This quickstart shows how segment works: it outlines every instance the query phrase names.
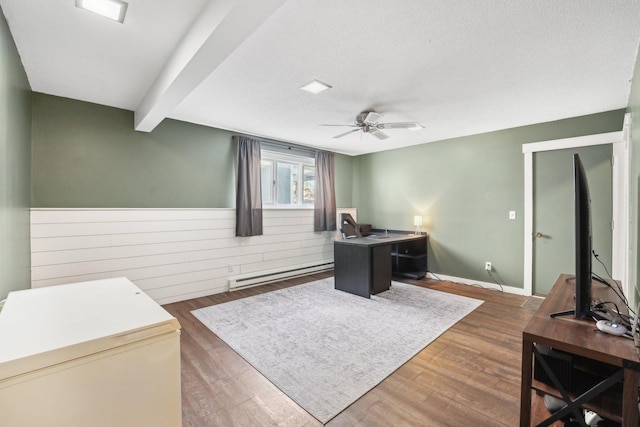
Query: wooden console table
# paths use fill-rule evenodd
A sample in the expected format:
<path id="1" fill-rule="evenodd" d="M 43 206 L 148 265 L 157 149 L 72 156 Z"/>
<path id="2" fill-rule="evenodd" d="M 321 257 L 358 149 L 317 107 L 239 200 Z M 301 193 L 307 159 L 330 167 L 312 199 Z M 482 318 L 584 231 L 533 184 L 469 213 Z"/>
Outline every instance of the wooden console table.
<path id="1" fill-rule="evenodd" d="M 597 413 L 605 418 L 622 423 L 623 427 L 638 427 L 638 393 L 640 362 L 633 340 L 606 334 L 596 330 L 593 320 L 579 320 L 572 316 L 550 318 L 549 314 L 571 309 L 574 305 L 574 281 L 565 281 L 569 276 L 563 274 L 558 278 L 551 291 L 523 332 L 521 395 L 520 427 L 530 427 L 533 421 L 539 426 L 547 426 L 554 422 L 553 417 L 543 421 L 531 420 L 532 388 L 538 393 L 549 394 L 562 399 L 561 392 L 555 388 L 534 380 L 533 375 L 534 353 L 538 353 L 537 346 L 545 346 L 593 361 L 603 363 L 614 373 L 602 381 L 603 385 L 597 390 L 582 391 L 583 395 L 578 396 L 568 391 L 567 396 L 578 405 Z M 611 289 L 605 285 L 594 281 L 592 285 L 592 296 L 605 301 L 615 301 L 622 310 L 622 305 Z M 602 390 L 618 383 L 623 380 L 622 398 L 611 398 Z"/>

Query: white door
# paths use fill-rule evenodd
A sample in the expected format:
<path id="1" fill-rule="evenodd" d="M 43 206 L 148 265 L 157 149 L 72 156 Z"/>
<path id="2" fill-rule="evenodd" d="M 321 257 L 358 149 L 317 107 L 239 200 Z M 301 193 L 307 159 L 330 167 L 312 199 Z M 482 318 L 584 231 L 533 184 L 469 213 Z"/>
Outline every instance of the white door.
<path id="1" fill-rule="evenodd" d="M 573 164 L 573 153 L 579 154 L 587 175 L 591 199 L 592 239 L 592 248 L 611 272 L 612 238 L 611 226 L 612 216 L 612 144 L 539 152 L 534 154 L 533 171 L 534 178 L 533 198 L 534 202 L 533 227 L 534 231 L 533 250 L 533 284 L 532 293 L 538 295 L 546 295 L 561 273 L 575 274 L 575 234 Z M 592 271 L 605 279 L 607 275 L 603 267 L 593 258 Z"/>
<path id="2" fill-rule="evenodd" d="M 629 295 L 628 272 L 628 228 L 629 194 L 628 190 L 629 172 L 628 162 L 629 156 L 628 136 L 624 137 L 622 131 L 587 136 L 523 144 L 524 164 L 524 265 L 523 290 L 525 295 L 531 295 L 533 290 L 534 266 L 534 243 L 536 232 L 545 235 L 544 229 L 534 230 L 534 154 L 547 151 L 612 144 L 615 161 L 613 166 L 612 177 L 613 188 L 612 203 L 612 216 L 616 225 L 612 235 L 611 271 L 614 277 L 622 281 L 625 294 Z M 538 222 L 539 228 L 546 225 Z M 627 127 L 627 119 L 625 119 L 625 130 Z M 551 235 L 550 231 L 545 234 Z"/>

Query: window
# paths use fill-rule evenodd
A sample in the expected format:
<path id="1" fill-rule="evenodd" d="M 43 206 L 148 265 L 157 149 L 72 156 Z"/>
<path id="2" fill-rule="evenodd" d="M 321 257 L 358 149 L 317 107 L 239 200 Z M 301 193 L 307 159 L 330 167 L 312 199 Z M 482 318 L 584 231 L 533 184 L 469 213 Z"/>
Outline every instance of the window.
<path id="1" fill-rule="evenodd" d="M 296 207 L 300 208 L 313 207 L 315 192 L 315 158 L 277 152 L 262 149 L 261 154 L 261 176 L 262 198 L 263 207 Z"/>

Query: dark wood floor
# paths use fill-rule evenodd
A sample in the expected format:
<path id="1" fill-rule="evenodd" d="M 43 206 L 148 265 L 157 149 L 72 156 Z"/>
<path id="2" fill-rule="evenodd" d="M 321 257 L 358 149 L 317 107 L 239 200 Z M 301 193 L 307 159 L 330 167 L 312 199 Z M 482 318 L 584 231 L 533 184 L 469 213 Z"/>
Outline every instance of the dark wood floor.
<path id="1" fill-rule="evenodd" d="M 458 284 L 424 279 L 419 281 L 402 280 L 415 285 L 484 300 L 484 304 L 451 328 L 403 366 L 328 423 L 333 426 L 517 426 L 519 419 L 521 332 L 533 314 L 532 310 L 522 307 L 525 297 Z M 166 309 L 178 318 L 182 326 L 182 368 L 183 426 L 317 426 L 321 424 L 280 391 L 190 314 L 191 310 L 291 286 L 333 275 L 328 272 L 248 289 L 165 305 Z"/>

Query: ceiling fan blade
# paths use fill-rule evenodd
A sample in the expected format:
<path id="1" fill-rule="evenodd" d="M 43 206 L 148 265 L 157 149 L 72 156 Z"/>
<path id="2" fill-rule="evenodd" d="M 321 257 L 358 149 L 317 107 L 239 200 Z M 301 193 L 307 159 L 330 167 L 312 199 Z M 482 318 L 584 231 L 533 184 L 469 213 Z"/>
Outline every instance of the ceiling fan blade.
<path id="1" fill-rule="evenodd" d="M 389 137 L 388 135 L 381 131 L 375 128 L 370 128 L 372 129 L 368 132 L 371 134 L 381 140 L 388 139 Z"/>
<path id="2" fill-rule="evenodd" d="M 349 127 L 358 127 L 357 125 L 341 124 L 321 124 L 318 126 L 332 126 Z"/>
<path id="3" fill-rule="evenodd" d="M 333 139 L 341 138 L 341 137 L 345 136 L 354 132 L 356 132 L 360 130 L 360 128 L 356 129 L 353 129 L 338 135 L 334 136 Z"/>
<path id="4" fill-rule="evenodd" d="M 366 116 L 363 121 L 364 124 L 376 124 L 383 116 L 383 114 L 372 112 L 368 112 Z"/>
<path id="5" fill-rule="evenodd" d="M 375 126 L 379 129 L 414 129 L 416 130 L 424 128 L 420 123 L 412 122 L 396 122 L 394 123 L 382 123 Z"/>

